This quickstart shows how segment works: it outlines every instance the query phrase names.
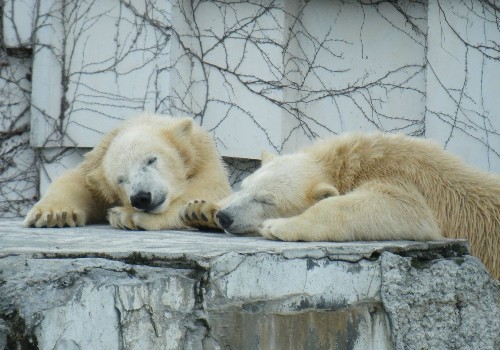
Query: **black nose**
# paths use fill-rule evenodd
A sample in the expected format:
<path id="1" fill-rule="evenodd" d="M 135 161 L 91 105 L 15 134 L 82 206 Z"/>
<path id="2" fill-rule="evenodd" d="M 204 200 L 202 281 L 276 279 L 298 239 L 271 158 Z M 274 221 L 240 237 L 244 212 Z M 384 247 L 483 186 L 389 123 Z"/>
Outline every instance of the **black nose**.
<path id="1" fill-rule="evenodd" d="M 138 209 L 145 210 L 149 208 L 151 204 L 152 197 L 150 192 L 148 192 L 140 191 L 130 197 L 130 199 L 132 206 Z"/>
<path id="2" fill-rule="evenodd" d="M 219 211 L 216 213 L 216 217 L 218 220 L 220 225 L 225 229 L 229 228 L 233 222 L 233 220 L 228 214 L 223 211 Z"/>

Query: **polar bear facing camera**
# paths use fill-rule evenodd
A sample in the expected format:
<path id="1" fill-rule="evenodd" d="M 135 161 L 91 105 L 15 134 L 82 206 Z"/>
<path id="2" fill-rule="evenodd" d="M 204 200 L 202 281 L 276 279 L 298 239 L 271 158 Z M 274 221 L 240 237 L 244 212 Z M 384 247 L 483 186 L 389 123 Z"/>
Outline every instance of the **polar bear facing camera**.
<path id="1" fill-rule="evenodd" d="M 257 232 L 267 238 L 288 241 L 418 240 L 435 240 L 443 237 L 466 238 L 470 241 L 472 253 L 481 258 L 496 278 L 500 277 L 500 264 L 498 251 L 500 244 L 500 177 L 473 169 L 464 164 L 457 158 L 430 141 L 405 136 L 376 133 L 344 135 L 321 141 L 297 153 L 276 157 L 265 153 L 262 167 L 243 181 L 240 191 L 218 203 L 204 206 L 217 211 L 213 220 L 229 233 L 238 234 Z M 205 209 L 190 202 L 182 211 L 186 223 L 193 221 L 190 214 Z"/>
<path id="2" fill-rule="evenodd" d="M 211 136 L 193 123 L 191 118 L 178 119 L 154 115 L 144 114 L 125 122 L 116 129 L 104 137 L 100 144 L 87 154 L 78 168 L 66 172 L 51 185 L 41 200 L 30 210 L 25 219 L 25 226 L 46 227 L 82 226 L 86 224 L 104 222 L 107 216 L 112 226 L 125 229 L 134 229 L 156 230 L 186 227 L 179 217 L 179 210 L 189 199 L 201 197 L 216 201 L 228 195 L 231 191 L 226 172 Z"/>

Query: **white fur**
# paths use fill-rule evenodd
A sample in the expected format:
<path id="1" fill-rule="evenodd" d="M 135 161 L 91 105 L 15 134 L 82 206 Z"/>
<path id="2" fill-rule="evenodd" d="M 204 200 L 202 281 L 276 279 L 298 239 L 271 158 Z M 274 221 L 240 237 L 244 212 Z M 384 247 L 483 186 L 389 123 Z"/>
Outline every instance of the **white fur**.
<path id="1" fill-rule="evenodd" d="M 234 221 L 230 228 L 225 229 L 229 233 L 233 232 L 241 234 L 256 233 L 260 224 L 266 219 L 298 215 L 314 203 L 314 198 L 310 198 L 310 190 L 319 180 L 321 172 L 317 164 L 303 152 L 293 155 L 289 155 L 272 159 L 253 174 L 249 176 L 242 182 L 241 190 L 233 194 L 229 203 L 219 210 L 228 214 Z"/>
<path id="2" fill-rule="evenodd" d="M 163 171 L 161 170 L 168 167 L 162 155 L 165 151 L 165 146 L 159 149 L 160 142 L 155 142 L 155 135 L 145 138 L 145 132 L 144 128 L 137 128 L 117 136 L 110 145 L 104 159 L 103 164 L 105 176 L 116 186 L 116 192 L 119 193 L 122 203 L 130 204 L 130 198 L 140 192 L 151 192 L 154 209 L 149 211 L 151 213 L 161 213 L 165 211 L 172 199 L 176 199 L 181 192 L 182 183 L 176 183 L 175 179 L 170 172 Z M 170 152 L 175 154 L 175 149 Z"/>
<path id="3" fill-rule="evenodd" d="M 230 188 L 222 161 L 211 136 L 192 122 L 189 118 L 179 119 L 153 115 L 145 113 L 124 123 L 104 137 L 100 144 L 87 154 L 78 168 L 66 172 L 51 185 L 43 198 L 30 210 L 25 219 L 25 226 L 48 227 L 81 226 L 91 223 L 103 222 L 107 218 L 112 226 L 125 229 L 135 229 L 156 230 L 186 227 L 179 215 L 180 210 L 184 204 L 194 198 L 200 197 L 215 201 L 225 197 L 230 193 Z M 131 197 L 137 198 L 139 193 L 147 193 L 152 199 L 139 208 L 131 203 Z"/>

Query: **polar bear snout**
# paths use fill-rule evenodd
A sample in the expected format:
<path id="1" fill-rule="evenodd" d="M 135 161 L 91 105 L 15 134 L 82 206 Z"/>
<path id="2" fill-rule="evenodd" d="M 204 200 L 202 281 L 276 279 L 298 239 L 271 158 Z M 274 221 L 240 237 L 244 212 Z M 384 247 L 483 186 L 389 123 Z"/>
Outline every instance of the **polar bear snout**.
<path id="1" fill-rule="evenodd" d="M 229 214 L 221 210 L 220 210 L 215 215 L 220 225 L 223 229 L 227 230 L 232 224 L 234 220 L 233 219 Z"/>
<path id="2" fill-rule="evenodd" d="M 149 210 L 152 203 L 152 197 L 150 192 L 140 191 L 135 194 L 131 196 L 130 197 L 130 201 L 133 207 L 142 210 Z"/>
<path id="3" fill-rule="evenodd" d="M 143 191 L 139 191 L 130 196 L 130 202 L 133 207 L 138 210 L 148 212 L 154 212 L 158 210 L 164 203 L 166 199 L 166 195 L 154 196 L 149 192 Z"/>

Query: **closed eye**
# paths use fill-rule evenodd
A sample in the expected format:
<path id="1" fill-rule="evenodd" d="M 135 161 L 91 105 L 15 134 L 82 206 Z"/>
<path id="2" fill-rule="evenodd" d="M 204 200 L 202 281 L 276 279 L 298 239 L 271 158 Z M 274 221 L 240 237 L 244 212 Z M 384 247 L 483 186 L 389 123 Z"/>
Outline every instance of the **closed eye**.
<path id="1" fill-rule="evenodd" d="M 253 200 L 256 202 L 261 204 L 270 205 L 275 205 L 275 202 L 273 197 L 269 196 L 264 196 L 260 197 L 257 197 Z"/>
<path id="2" fill-rule="evenodd" d="M 116 181 L 118 185 L 119 185 L 123 184 L 126 180 L 126 178 L 122 176 L 121 176 L 119 177 L 118 177 Z"/>
<path id="3" fill-rule="evenodd" d="M 148 159 L 147 164 L 147 165 L 151 165 L 156 162 L 157 158 L 158 157 L 152 157 Z"/>

